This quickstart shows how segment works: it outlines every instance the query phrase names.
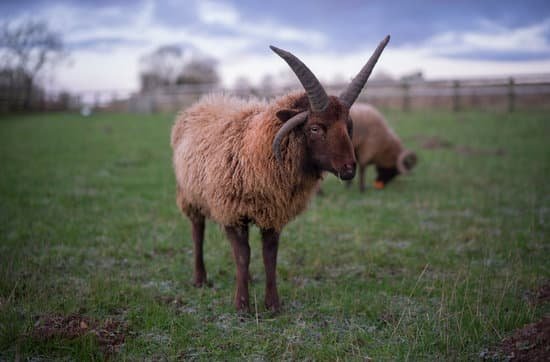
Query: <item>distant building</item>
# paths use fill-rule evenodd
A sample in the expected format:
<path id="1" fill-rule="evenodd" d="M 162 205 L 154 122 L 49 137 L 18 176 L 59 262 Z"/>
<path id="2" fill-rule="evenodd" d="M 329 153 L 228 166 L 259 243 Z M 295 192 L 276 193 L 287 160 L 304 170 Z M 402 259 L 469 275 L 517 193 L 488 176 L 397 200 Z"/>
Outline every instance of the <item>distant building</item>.
<path id="1" fill-rule="evenodd" d="M 424 76 L 422 71 L 417 71 L 412 73 L 401 76 L 400 81 L 410 83 L 424 82 L 425 80 Z"/>

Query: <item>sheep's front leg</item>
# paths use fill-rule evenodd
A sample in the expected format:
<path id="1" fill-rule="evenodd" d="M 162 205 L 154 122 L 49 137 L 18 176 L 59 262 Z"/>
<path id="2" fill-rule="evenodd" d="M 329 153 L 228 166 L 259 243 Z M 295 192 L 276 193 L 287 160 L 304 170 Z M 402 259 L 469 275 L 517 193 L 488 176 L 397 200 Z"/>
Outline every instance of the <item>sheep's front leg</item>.
<path id="1" fill-rule="evenodd" d="M 268 230 L 261 229 L 262 237 L 262 244 L 263 258 L 266 276 L 265 297 L 265 307 L 269 310 L 276 312 L 280 310 L 280 304 L 277 290 L 276 275 L 277 254 L 279 238 L 279 233 L 272 229 L 266 229 Z"/>
<path id="2" fill-rule="evenodd" d="M 207 283 L 207 276 L 203 258 L 203 247 L 205 224 L 205 220 L 203 215 L 197 216 L 192 219 L 192 234 L 194 245 L 194 281 L 193 285 L 196 287 L 201 287 Z"/>
<path id="3" fill-rule="evenodd" d="M 249 301 L 249 293 L 248 289 L 249 275 L 250 247 L 248 241 L 248 224 L 238 226 L 225 226 L 226 234 L 232 245 L 233 255 L 237 269 L 236 282 L 235 305 L 238 311 L 245 312 L 250 312 Z"/>

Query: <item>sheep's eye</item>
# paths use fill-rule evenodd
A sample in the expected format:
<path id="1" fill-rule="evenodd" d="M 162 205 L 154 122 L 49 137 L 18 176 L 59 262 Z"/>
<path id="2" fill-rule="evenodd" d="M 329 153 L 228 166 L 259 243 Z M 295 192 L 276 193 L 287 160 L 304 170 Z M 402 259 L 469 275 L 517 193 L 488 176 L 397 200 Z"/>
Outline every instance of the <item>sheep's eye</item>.
<path id="1" fill-rule="evenodd" d="M 310 128 L 310 132 L 314 134 L 317 134 L 321 132 L 321 128 L 318 126 L 313 126 Z"/>

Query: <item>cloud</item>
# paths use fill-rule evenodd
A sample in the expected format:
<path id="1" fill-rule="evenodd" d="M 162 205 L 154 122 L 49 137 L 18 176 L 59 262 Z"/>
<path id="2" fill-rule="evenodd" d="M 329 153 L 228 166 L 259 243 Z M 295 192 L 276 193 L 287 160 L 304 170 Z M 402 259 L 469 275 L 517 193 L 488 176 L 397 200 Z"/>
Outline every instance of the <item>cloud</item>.
<path id="1" fill-rule="evenodd" d="M 370 37 L 362 37 L 360 42 L 351 36 L 355 24 L 332 23 L 309 28 L 294 20 L 290 23 L 288 16 L 265 11 L 244 11 L 232 3 L 209 0 L 187 0 L 183 6 L 179 1 L 165 2 L 143 0 L 135 3 L 121 2 L 98 6 L 84 2 L 64 3 L 45 3 L 42 7 L 34 9 L 32 14 L 48 20 L 53 28 L 61 32 L 72 54 L 72 67 L 59 69 L 57 73 L 57 85 L 76 91 L 98 89 L 138 89 L 139 57 L 162 45 L 175 44 L 215 57 L 219 60 L 219 70 L 225 86 L 231 86 L 242 75 L 257 85 L 266 73 L 274 76 L 275 80 L 288 75 L 288 65 L 266 48 L 270 43 L 294 51 L 322 80 L 330 81 L 338 75 L 346 79 L 352 78 L 370 56 L 376 44 Z M 550 68 L 550 19 L 521 26 L 505 26 L 492 20 L 482 19 L 476 25 L 449 31 L 447 27 L 439 33 L 408 43 L 409 36 L 399 35 L 390 43 L 375 70 L 398 76 L 422 69 L 427 77 L 457 77 L 545 72 Z M 402 19 L 386 19 L 388 28 L 397 27 Z M 342 47 L 338 45 L 353 40 L 353 47 Z M 19 19 L 32 16 L 27 12 L 20 13 Z M 330 40 L 336 33 L 339 41 Z M 168 22 L 165 17 L 167 13 L 172 16 Z"/>
<path id="2" fill-rule="evenodd" d="M 244 37 L 251 39 L 261 39 L 268 42 L 277 41 L 281 41 L 297 43 L 311 47 L 322 47 L 326 42 L 326 36 L 318 31 L 294 27 L 268 19 L 259 20 L 255 19 L 243 19 L 237 9 L 229 4 L 218 1 L 201 1 L 198 5 L 198 17 L 204 24 L 213 25 L 220 25 L 231 31 L 235 32 Z"/>
<path id="3" fill-rule="evenodd" d="M 104 51 L 104 46 L 110 44 L 117 46 L 125 42 L 129 45 L 136 44 L 143 44 L 146 40 L 146 34 L 141 33 L 153 23 L 152 12 L 155 4 L 148 0 L 137 4 L 132 12 L 120 6 L 92 7 L 55 3 L 45 6 L 32 13 L 24 11 L 11 20 L 16 23 L 38 18 L 43 19 L 47 21 L 51 29 L 63 35 L 64 41 L 70 50 L 73 46 L 81 48 L 86 47 L 93 50 L 97 44 L 102 45 L 96 49 L 99 53 Z"/>
<path id="4" fill-rule="evenodd" d="M 160 22 L 154 17 L 156 6 L 155 1 L 147 0 L 137 4 L 131 13 L 125 8 L 114 6 L 103 8 L 89 8 L 58 4 L 43 8 L 40 12 L 40 17 L 47 19 L 53 29 L 63 34 L 64 40 L 71 53 L 71 66 L 58 69 L 56 78 L 58 86 L 49 88 L 67 88 L 77 91 L 120 89 L 138 89 L 139 58 L 159 46 L 170 44 L 178 44 L 220 59 L 229 58 L 249 47 L 252 41 L 239 35 L 215 34 L 185 26 L 175 29 Z M 21 21 L 30 18 L 29 14 L 23 13 L 15 21 Z"/>
<path id="5" fill-rule="evenodd" d="M 227 4 L 219 2 L 207 1 L 203 1 L 198 4 L 198 16 L 204 24 L 220 24 L 226 26 L 232 27 L 237 26 L 240 19 L 240 15 L 235 8 Z"/>
<path id="6" fill-rule="evenodd" d="M 126 92 L 137 90 L 139 86 L 138 77 L 139 68 L 137 59 L 133 49 L 120 48 L 103 53 L 86 49 L 74 53 L 71 57 L 73 65 L 69 67 L 65 67 L 57 71 L 54 85 L 49 86 L 53 89 L 68 89 L 72 91 L 82 92 L 95 91 L 121 91 Z"/>
<path id="7" fill-rule="evenodd" d="M 265 64 L 276 65 L 278 60 L 269 52 L 267 46 L 271 41 L 290 42 L 304 46 L 321 46 L 326 40 L 321 33 L 283 25 L 269 19 L 257 20 L 244 19 L 236 8 L 226 3 L 209 1 L 198 1 L 195 6 L 189 5 L 187 11 L 196 11 L 196 18 L 199 24 L 186 24 L 176 27 L 167 25 L 155 17 L 158 4 L 151 0 L 145 0 L 135 5 L 133 11 L 116 5 L 105 7 L 91 8 L 59 4 L 42 8 L 40 16 L 48 19 L 53 28 L 62 32 L 67 46 L 72 52 L 72 67 L 58 72 L 57 79 L 60 86 L 82 91 L 93 89 L 138 89 L 139 58 L 159 46 L 167 44 L 177 44 L 191 48 L 220 60 L 220 72 L 226 85 L 230 85 L 240 76 L 254 72 L 250 78 L 257 80 L 270 70 Z M 263 55 L 255 55 L 253 49 L 260 47 L 265 49 Z M 211 31 L 215 27 L 219 27 L 218 31 Z"/>
<path id="8" fill-rule="evenodd" d="M 481 28 L 476 31 L 457 31 L 447 32 L 430 37 L 418 47 L 428 54 L 444 57 L 486 60 L 540 59 L 550 59 L 550 18 L 541 22 L 521 27 L 511 28 L 504 27 L 489 20 L 481 20 Z"/>
<path id="9" fill-rule="evenodd" d="M 510 57 L 503 59 L 474 59 L 463 56 L 458 58 L 451 56 L 442 56 L 437 48 L 433 47 L 432 43 L 415 46 L 410 45 L 396 46 L 390 42 L 380 59 L 374 71 L 389 74 L 397 78 L 402 75 L 418 71 L 422 71 L 428 79 L 447 78 L 494 77 L 539 73 L 547 73 L 550 68 L 550 56 L 543 59 L 526 59 Z M 323 82 L 329 82 L 338 76 L 344 79 L 351 79 L 361 68 L 369 58 L 377 44 L 372 42 L 352 52 L 343 53 L 312 50 L 308 51 L 294 52 L 317 76 Z M 240 59 L 238 64 L 221 63 L 221 69 L 225 78 L 233 81 L 237 79 L 239 75 L 246 75 L 253 83 L 258 83 L 266 72 L 274 76 L 275 80 L 288 69 L 287 65 L 279 59 L 270 54 L 263 55 L 245 56 Z M 508 48 L 497 48 L 502 54 Z M 483 49 L 482 44 L 478 44 L 479 49 Z M 529 49 L 528 45 L 523 49 Z"/>

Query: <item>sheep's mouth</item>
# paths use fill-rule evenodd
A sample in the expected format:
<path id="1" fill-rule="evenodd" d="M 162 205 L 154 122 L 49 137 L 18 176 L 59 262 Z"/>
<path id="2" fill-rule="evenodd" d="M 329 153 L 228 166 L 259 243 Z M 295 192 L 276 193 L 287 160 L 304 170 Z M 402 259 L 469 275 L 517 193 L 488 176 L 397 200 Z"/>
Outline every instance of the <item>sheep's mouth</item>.
<path id="1" fill-rule="evenodd" d="M 355 175 L 356 171 L 356 169 L 354 168 L 348 168 L 338 171 L 333 173 L 342 180 L 347 181 L 353 179 Z"/>

